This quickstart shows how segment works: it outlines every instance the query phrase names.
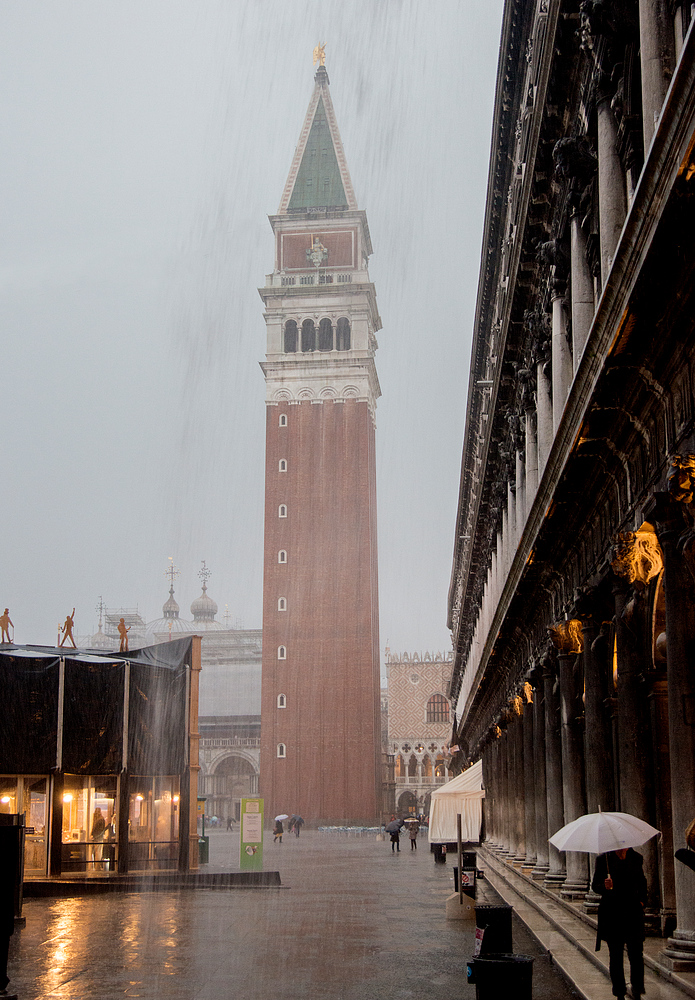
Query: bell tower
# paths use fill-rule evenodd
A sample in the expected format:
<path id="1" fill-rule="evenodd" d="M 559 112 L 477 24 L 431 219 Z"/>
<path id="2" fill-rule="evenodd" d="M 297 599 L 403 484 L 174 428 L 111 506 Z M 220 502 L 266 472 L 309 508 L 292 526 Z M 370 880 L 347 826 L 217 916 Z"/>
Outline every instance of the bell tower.
<path id="1" fill-rule="evenodd" d="M 357 206 L 330 96 L 327 70 L 321 65 L 277 214 L 269 218 L 275 238 L 275 264 L 260 292 L 267 329 L 267 354 L 262 366 L 266 385 L 266 447 L 261 768 L 261 792 L 270 813 L 300 813 L 308 824 L 372 823 L 380 813 L 381 765 L 375 442 L 376 400 L 381 395 L 374 360 L 381 323 L 367 265 L 372 250 L 366 214 Z"/>

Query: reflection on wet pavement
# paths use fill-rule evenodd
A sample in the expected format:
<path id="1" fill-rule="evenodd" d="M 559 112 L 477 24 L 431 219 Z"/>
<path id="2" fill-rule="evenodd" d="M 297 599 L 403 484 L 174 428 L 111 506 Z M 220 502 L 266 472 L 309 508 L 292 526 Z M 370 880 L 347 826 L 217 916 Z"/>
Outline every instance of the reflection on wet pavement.
<path id="1" fill-rule="evenodd" d="M 445 921 L 444 900 L 451 890 L 452 865 L 435 865 L 424 839 L 418 851 L 392 855 L 387 842 L 304 831 L 299 839 L 287 837 L 281 846 L 265 840 L 265 868 L 281 871 L 282 889 L 191 890 L 148 894 L 117 894 L 68 900 L 27 900 L 24 910 L 28 925 L 12 939 L 10 970 L 12 988 L 25 1000 L 143 997 L 173 1000 L 227 1000 L 234 995 L 253 1000 L 289 993 L 310 1000 L 396 1000 L 425 997 L 429 1000 L 472 1000 L 476 990 L 466 984 L 466 959 L 472 953 L 473 935 L 469 925 Z M 237 870 L 238 835 L 219 831 L 211 835 L 211 869 Z"/>

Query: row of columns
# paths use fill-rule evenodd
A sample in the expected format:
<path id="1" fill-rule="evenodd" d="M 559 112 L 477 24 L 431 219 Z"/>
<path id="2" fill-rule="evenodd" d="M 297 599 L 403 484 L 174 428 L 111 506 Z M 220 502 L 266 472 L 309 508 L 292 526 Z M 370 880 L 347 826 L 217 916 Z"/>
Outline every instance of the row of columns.
<path id="1" fill-rule="evenodd" d="M 641 849 L 649 893 L 646 914 L 649 925 L 670 937 L 663 955 L 676 968 L 695 967 L 695 882 L 690 871 L 673 860 L 675 849 L 685 846 L 685 830 L 695 816 L 695 603 L 695 511 L 691 516 L 689 504 L 695 505 L 695 455 L 681 459 L 675 478 L 686 468 L 691 486 L 687 505 L 670 494 L 654 495 L 650 524 L 617 539 L 611 573 L 595 590 L 579 592 L 571 619 L 555 623 L 549 630 L 549 643 L 526 669 L 519 687 L 494 720 L 481 743 L 486 793 L 486 830 L 489 843 L 533 876 L 559 888 L 563 897 L 584 899 L 586 909 L 595 910 L 598 899 L 589 892 L 591 858 L 578 852 L 559 853 L 548 841 L 551 835 L 586 812 L 619 810 L 640 817 L 660 829 L 662 838 L 649 840 Z"/>

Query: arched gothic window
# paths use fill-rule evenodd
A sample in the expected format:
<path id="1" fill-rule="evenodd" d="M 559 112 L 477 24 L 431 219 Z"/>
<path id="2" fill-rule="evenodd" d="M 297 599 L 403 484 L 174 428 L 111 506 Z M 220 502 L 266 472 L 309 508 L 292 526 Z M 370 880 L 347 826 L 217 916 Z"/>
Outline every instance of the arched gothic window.
<path id="1" fill-rule="evenodd" d="M 279 462 L 279 472 L 286 472 L 287 470 L 287 460 L 285 459 L 280 459 Z"/>
<path id="2" fill-rule="evenodd" d="M 277 655 L 278 660 L 282 660 L 286 659 L 286 647 L 283 645 L 279 645 Z"/>
<path id="3" fill-rule="evenodd" d="M 280 742 L 277 746 L 277 758 L 286 758 L 286 745 Z"/>
<path id="4" fill-rule="evenodd" d="M 279 518 L 287 518 L 287 507 L 285 504 L 281 504 L 278 509 L 278 514 Z"/>
<path id="5" fill-rule="evenodd" d="M 302 324 L 301 341 L 301 348 L 302 352 L 311 352 L 316 350 L 316 329 L 313 320 L 306 318 Z"/>
<path id="6" fill-rule="evenodd" d="M 286 708 L 286 694 L 278 694 L 277 699 L 277 706 L 280 710 Z"/>
<path id="7" fill-rule="evenodd" d="M 325 318 L 320 321 L 319 328 L 318 347 L 319 351 L 333 351 L 333 327 L 330 319 Z"/>
<path id="8" fill-rule="evenodd" d="M 297 323 L 293 320 L 289 320 L 285 323 L 284 334 L 284 351 L 287 353 L 294 353 L 297 351 L 298 333 Z"/>
<path id="9" fill-rule="evenodd" d="M 287 563 L 287 552 L 284 550 L 280 550 L 278 554 L 278 563 L 283 563 L 281 564 Z"/>
<path id="10" fill-rule="evenodd" d="M 350 323 L 348 319 L 344 317 L 340 317 L 337 322 L 336 343 L 337 350 L 342 351 L 350 350 L 351 345 L 351 336 Z"/>
<path id="11" fill-rule="evenodd" d="M 287 603 L 286 598 L 280 597 L 278 600 L 278 611 L 287 611 Z"/>
<path id="12" fill-rule="evenodd" d="M 287 425 L 287 415 L 283 413 L 284 414 L 280 414 L 279 419 L 279 426 L 284 427 L 288 426 Z"/>
<path id="13" fill-rule="evenodd" d="M 426 723 L 449 723 L 449 701 L 441 694 L 436 694 L 431 696 L 427 703 Z"/>

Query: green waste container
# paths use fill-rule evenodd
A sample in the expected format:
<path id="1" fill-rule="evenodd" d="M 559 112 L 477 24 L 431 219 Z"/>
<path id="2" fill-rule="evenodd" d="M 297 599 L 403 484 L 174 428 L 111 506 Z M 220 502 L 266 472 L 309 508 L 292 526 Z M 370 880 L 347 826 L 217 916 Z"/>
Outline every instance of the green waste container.
<path id="1" fill-rule="evenodd" d="M 202 836 L 198 838 L 199 860 L 199 864 L 207 864 L 209 861 L 209 836 Z"/>

